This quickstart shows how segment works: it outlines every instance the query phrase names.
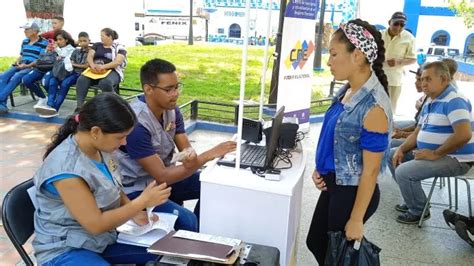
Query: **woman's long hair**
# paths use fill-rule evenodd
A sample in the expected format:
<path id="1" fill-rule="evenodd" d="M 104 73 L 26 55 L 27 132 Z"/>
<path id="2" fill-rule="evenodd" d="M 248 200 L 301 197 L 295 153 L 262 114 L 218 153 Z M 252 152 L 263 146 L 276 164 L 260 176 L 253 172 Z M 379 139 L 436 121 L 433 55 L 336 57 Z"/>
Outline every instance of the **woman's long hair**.
<path id="1" fill-rule="evenodd" d="M 66 46 L 69 45 L 76 47 L 75 41 L 74 40 L 70 34 L 66 31 L 64 30 L 60 30 L 56 32 L 54 37 L 55 41 L 57 41 L 57 37 L 60 36 L 62 36 L 66 41 Z"/>
<path id="2" fill-rule="evenodd" d="M 52 141 L 47 147 L 47 149 L 43 157 L 43 160 L 60 144 L 69 136 L 79 131 L 90 131 L 92 127 L 97 126 L 105 133 L 119 133 L 124 132 L 133 127 L 136 121 L 136 115 L 127 102 L 119 96 L 113 93 L 106 92 L 96 96 L 86 103 L 77 114 L 71 115 L 52 137 Z"/>

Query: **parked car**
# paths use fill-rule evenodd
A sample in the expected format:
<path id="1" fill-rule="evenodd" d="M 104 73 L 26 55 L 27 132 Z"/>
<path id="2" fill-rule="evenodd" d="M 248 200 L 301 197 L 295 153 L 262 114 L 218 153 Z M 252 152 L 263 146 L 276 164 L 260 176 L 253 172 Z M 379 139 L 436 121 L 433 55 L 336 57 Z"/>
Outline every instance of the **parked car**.
<path id="1" fill-rule="evenodd" d="M 158 41 L 165 40 L 166 38 L 165 36 L 158 34 L 151 33 L 149 34 L 145 34 L 142 38 L 141 36 L 136 38 L 136 42 L 138 42 L 142 44 L 143 45 L 156 45 Z"/>
<path id="2" fill-rule="evenodd" d="M 448 57 L 453 58 L 460 55 L 459 49 L 446 46 L 430 46 L 427 51 L 427 61 L 430 62 L 438 60 L 438 59 Z"/>

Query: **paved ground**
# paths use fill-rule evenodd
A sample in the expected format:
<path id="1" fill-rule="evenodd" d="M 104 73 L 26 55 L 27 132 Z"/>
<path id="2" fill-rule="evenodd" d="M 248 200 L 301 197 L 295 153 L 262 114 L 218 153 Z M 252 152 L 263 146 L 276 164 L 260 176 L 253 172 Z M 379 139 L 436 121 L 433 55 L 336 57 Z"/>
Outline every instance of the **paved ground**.
<path id="1" fill-rule="evenodd" d="M 44 123 L 30 122 L 18 120 L 0 118 L 0 197 L 2 201 L 6 193 L 14 186 L 32 177 L 34 173 L 40 164 L 43 153 L 50 137 L 56 129 L 56 125 Z M 15 265 L 20 259 L 7 237 L 2 225 L 0 231 L 0 265 Z M 31 246 L 26 244 L 28 252 L 31 250 Z"/>
<path id="2" fill-rule="evenodd" d="M 379 182 L 382 194 L 380 205 L 376 213 L 368 222 L 366 226 L 366 237 L 382 248 L 381 259 L 383 265 L 473 265 L 474 257 L 474 249 L 461 240 L 455 233 L 444 224 L 441 213 L 443 208 L 432 207 L 432 218 L 420 229 L 415 226 L 409 226 L 396 223 L 394 219 L 398 213 L 392 207 L 401 201 L 397 186 L 390 177 L 385 177 Z M 13 186 L 31 177 L 40 164 L 45 145 L 56 128 L 54 124 L 35 122 L 28 122 L 10 119 L 0 118 L 0 200 L 4 197 L 5 193 Z M 304 242 L 319 193 L 314 187 L 310 178 L 310 174 L 314 168 L 314 151 L 319 133 L 320 125 L 312 125 L 309 133 L 304 141 L 305 151 L 309 153 L 304 181 L 302 210 L 297 249 L 297 265 L 317 265 L 307 249 Z M 413 103 L 418 96 L 415 92 L 413 85 L 413 76 L 407 75 L 405 84 L 400 101 L 399 113 L 400 117 L 410 117 L 414 114 Z M 190 137 L 193 145 L 198 151 L 202 151 L 222 140 L 228 139 L 231 135 L 205 131 L 196 131 Z M 0 232 L 0 265 L 21 265 L 20 260 L 1 227 Z M 472 87 L 473 83 L 459 82 L 462 91 L 474 102 L 474 91 Z M 447 188 L 437 189 L 432 199 L 436 202 L 447 202 Z M 461 186 L 460 195 L 461 212 L 466 213 L 467 209 L 467 202 L 465 198 L 465 188 Z M 24 104 L 22 108 L 31 110 L 32 103 L 26 103 L 31 100 L 27 97 L 22 100 Z M 27 244 L 27 250 L 31 253 L 31 246 Z"/>
<path id="3" fill-rule="evenodd" d="M 474 250 L 465 243 L 451 230 L 442 221 L 441 208 L 433 208 L 432 213 L 433 218 L 427 221 L 422 229 L 412 226 L 398 224 L 394 220 L 397 214 L 393 209 L 393 205 L 400 201 L 399 192 L 394 182 L 388 176 L 381 180 L 382 199 L 378 210 L 368 223 L 366 227 L 366 236 L 382 248 L 381 258 L 384 265 L 408 264 L 413 265 L 435 264 L 468 265 L 474 260 Z M 2 141 L 1 149 L 2 155 L 0 161 L 0 198 L 13 186 L 31 177 L 40 162 L 44 147 L 55 128 L 55 125 L 33 122 L 28 122 L 6 119 L 0 119 L 0 137 Z M 297 265 L 315 265 L 315 261 L 306 248 L 304 242 L 312 215 L 319 193 L 314 187 L 309 176 L 314 167 L 313 156 L 308 156 L 307 167 L 304 182 L 302 213 L 298 241 Z M 191 135 L 191 141 L 199 152 L 214 144 L 231 136 L 230 135 L 212 132 L 198 131 Z M 2 229 L 0 231 L 0 251 L 1 265 L 15 265 L 20 261 Z M 305 142 L 305 150 L 312 155 L 316 142 L 316 138 L 319 126 L 314 124 Z M 435 189 L 435 202 L 447 202 L 446 189 Z M 462 211 L 466 211 L 466 199 L 461 197 Z M 16 139 L 12 143 L 5 141 L 8 139 Z M 465 195 L 463 187 L 460 193 Z M 29 252 L 32 248 L 27 245 Z M 12 152 L 13 148 L 18 152 Z"/>

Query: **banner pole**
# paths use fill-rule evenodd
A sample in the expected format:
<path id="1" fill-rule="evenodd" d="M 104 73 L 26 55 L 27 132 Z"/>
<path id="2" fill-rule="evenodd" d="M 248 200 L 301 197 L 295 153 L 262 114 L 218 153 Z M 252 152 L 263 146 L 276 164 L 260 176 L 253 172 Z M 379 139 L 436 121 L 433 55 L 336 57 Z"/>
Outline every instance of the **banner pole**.
<path id="1" fill-rule="evenodd" d="M 262 121 L 263 115 L 263 100 L 264 96 L 266 79 L 266 75 L 268 64 L 268 52 L 270 40 L 271 28 L 272 5 L 272 0 L 269 0 L 268 12 L 267 19 L 266 40 L 264 54 L 264 58 L 263 56 L 264 61 L 262 69 L 261 82 L 260 102 L 259 107 L 259 120 Z"/>
<path id="2" fill-rule="evenodd" d="M 244 36 L 242 56 L 241 72 L 240 83 L 240 95 L 239 100 L 238 121 L 237 140 L 236 159 L 236 163 L 235 168 L 237 171 L 240 169 L 241 151 L 242 130 L 243 122 L 244 96 L 245 97 L 246 73 L 247 62 L 248 48 L 249 22 L 250 16 L 250 1 L 248 0 L 246 2 L 246 17 L 244 27 Z"/>

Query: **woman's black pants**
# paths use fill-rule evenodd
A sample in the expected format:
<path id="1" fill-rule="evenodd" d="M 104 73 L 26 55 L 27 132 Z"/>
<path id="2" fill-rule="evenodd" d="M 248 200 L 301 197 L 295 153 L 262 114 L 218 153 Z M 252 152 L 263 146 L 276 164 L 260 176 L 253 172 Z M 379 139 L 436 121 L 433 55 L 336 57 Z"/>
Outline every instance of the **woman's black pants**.
<path id="1" fill-rule="evenodd" d="M 336 185 L 334 172 L 322 176 L 326 184 L 327 190 L 321 192 L 313 216 L 310 226 L 306 242 L 308 248 L 313 254 L 320 265 L 324 265 L 328 244 L 328 237 L 327 233 L 330 231 L 345 231 L 345 226 L 349 219 L 355 202 L 358 186 L 348 186 Z M 365 223 L 376 210 L 378 206 L 380 198 L 380 192 L 377 184 L 375 190 L 364 217 L 363 222 Z"/>

